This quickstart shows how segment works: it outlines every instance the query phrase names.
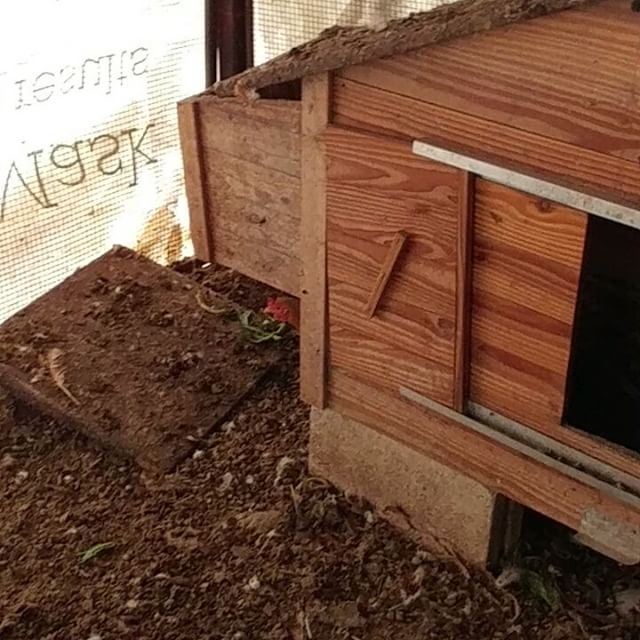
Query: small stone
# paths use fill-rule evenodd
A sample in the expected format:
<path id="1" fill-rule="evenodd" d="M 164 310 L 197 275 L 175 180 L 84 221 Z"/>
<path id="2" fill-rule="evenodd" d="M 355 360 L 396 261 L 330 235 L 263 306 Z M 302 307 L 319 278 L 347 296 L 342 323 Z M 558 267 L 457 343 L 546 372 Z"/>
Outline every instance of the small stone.
<path id="1" fill-rule="evenodd" d="M 68 474 L 63 477 L 63 482 L 66 484 L 70 484 L 74 479 L 72 475 L 71 475 Z"/>
<path id="2" fill-rule="evenodd" d="M 221 427 L 221 431 L 226 434 L 230 434 L 234 429 L 235 431 L 236 425 L 234 421 L 229 421 L 224 423 Z"/>
<path id="3" fill-rule="evenodd" d="M 200 458 L 204 457 L 205 453 L 203 450 L 199 450 L 199 449 L 193 452 L 192 459 L 195 460 L 202 459 Z"/>
<path id="4" fill-rule="evenodd" d="M 223 475 L 221 483 L 219 488 L 221 492 L 226 492 L 230 489 L 234 478 L 232 473 L 228 472 Z"/>
<path id="5" fill-rule="evenodd" d="M 261 584 L 257 576 L 253 576 L 249 581 L 247 587 L 248 585 L 249 589 L 254 590 L 254 591 L 260 588 Z"/>
<path id="6" fill-rule="evenodd" d="M 29 477 L 29 473 L 25 470 L 21 470 L 16 474 L 15 481 L 19 484 L 23 482 Z"/>
<path id="7" fill-rule="evenodd" d="M 70 527 L 65 533 L 65 535 L 70 536 L 75 536 L 78 532 L 77 528 L 73 527 Z"/>
<path id="8" fill-rule="evenodd" d="M 254 476 L 250 475 L 248 475 L 245 479 L 245 483 L 248 485 L 252 485 L 255 483 L 255 479 Z"/>
<path id="9" fill-rule="evenodd" d="M 368 510 L 364 512 L 364 516 L 365 520 L 368 524 L 373 524 L 375 521 L 375 516 L 373 512 L 369 510 Z"/>
<path id="10" fill-rule="evenodd" d="M 133 610 L 137 608 L 139 603 L 136 599 L 130 599 L 125 603 L 125 607 L 130 610 Z"/>
<path id="11" fill-rule="evenodd" d="M 7 469 L 12 467 L 15 466 L 16 462 L 15 458 L 11 455 L 7 453 L 8 454 L 4 454 L 0 460 L 0 468 Z"/>
<path id="12" fill-rule="evenodd" d="M 98 634 L 93 634 L 89 636 L 87 640 L 102 640 L 102 637 Z"/>

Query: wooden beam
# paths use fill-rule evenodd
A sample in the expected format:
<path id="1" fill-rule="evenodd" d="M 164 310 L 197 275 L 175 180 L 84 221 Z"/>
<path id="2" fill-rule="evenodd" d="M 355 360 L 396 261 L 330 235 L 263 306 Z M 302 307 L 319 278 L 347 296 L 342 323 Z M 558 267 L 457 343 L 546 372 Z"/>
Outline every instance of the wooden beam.
<path id="1" fill-rule="evenodd" d="M 371 319 L 374 315 L 384 291 L 405 243 L 408 237 L 405 231 L 398 231 L 393 238 L 382 263 L 373 289 L 363 311 L 367 318 Z"/>
<path id="2" fill-rule="evenodd" d="M 331 80 L 328 73 L 306 77 L 303 82 L 301 128 L 302 126 L 301 169 L 302 182 L 301 205 L 300 246 L 302 268 L 301 289 L 300 389 L 302 400 L 318 408 L 324 408 L 326 393 L 327 325 L 326 237 L 326 170 L 324 152 L 319 137 L 330 121 L 330 88 Z"/>
<path id="3" fill-rule="evenodd" d="M 213 240 L 207 214 L 207 208 L 205 192 L 206 178 L 204 171 L 203 153 L 200 126 L 199 104 L 197 99 L 190 99 L 178 103 L 178 120 L 187 199 L 189 208 L 190 228 L 195 257 L 207 262 L 214 262 L 213 247 Z"/>
<path id="4" fill-rule="evenodd" d="M 457 246 L 456 281 L 456 325 L 454 371 L 454 389 L 453 408 L 460 413 L 465 413 L 468 396 L 470 361 L 471 305 L 472 282 L 473 246 L 473 214 L 474 192 L 474 174 L 462 170 L 459 175 L 460 183 L 458 195 L 458 223 Z"/>

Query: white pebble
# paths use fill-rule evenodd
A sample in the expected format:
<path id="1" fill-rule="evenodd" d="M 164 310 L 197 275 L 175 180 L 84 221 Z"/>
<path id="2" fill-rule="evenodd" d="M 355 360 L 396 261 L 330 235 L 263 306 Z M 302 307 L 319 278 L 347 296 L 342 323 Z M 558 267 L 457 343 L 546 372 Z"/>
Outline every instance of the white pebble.
<path id="1" fill-rule="evenodd" d="M 254 476 L 250 475 L 248 475 L 245 479 L 246 484 L 248 485 L 252 485 L 255 483 L 255 479 Z"/>
<path id="2" fill-rule="evenodd" d="M 135 599 L 129 599 L 126 603 L 125 605 L 127 609 L 132 610 L 138 607 L 138 601 Z"/>
<path id="3" fill-rule="evenodd" d="M 249 589 L 254 590 L 256 590 L 260 588 L 260 582 L 257 576 L 254 576 L 249 580 L 248 585 Z"/>
<path id="4" fill-rule="evenodd" d="M 20 483 L 27 479 L 29 475 L 28 471 L 24 470 L 20 470 L 16 475 L 15 481 L 19 484 Z"/>
<path id="5" fill-rule="evenodd" d="M 192 458 L 193 460 L 197 460 L 205 456 L 203 455 L 205 454 L 203 450 L 197 450 L 193 452 Z"/>

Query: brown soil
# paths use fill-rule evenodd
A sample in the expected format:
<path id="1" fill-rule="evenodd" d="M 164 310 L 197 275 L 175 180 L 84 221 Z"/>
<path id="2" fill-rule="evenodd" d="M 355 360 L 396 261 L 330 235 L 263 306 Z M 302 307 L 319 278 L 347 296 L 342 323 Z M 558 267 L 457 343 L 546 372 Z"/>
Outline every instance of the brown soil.
<path id="1" fill-rule="evenodd" d="M 20 380 L 5 365 L 0 374 L 22 398 L 48 413 L 71 423 L 102 443 L 134 456 L 146 468 L 167 471 L 196 447 L 196 443 L 208 434 L 246 394 L 250 392 L 276 361 L 279 352 L 268 343 L 257 345 L 243 338 L 237 315 L 219 295 L 213 301 L 193 280 L 166 269 L 124 248 L 116 248 L 81 270 L 0 326 L 0 361 L 25 375 Z M 229 310 L 221 315 L 210 311 L 215 310 Z"/>
<path id="2" fill-rule="evenodd" d="M 113 639 L 212 640 L 287 639 L 291 640 L 536 639 L 632 640 L 640 637 L 632 615 L 623 620 L 614 612 L 614 592 L 638 585 L 639 570 L 624 569 L 567 541 L 566 533 L 545 525 L 541 533 L 529 527 L 519 564 L 526 569 L 521 581 L 501 590 L 490 575 L 474 569 L 466 573 L 454 562 L 432 556 L 377 518 L 366 505 L 344 496 L 323 481 L 307 476 L 306 463 L 308 412 L 298 399 L 295 344 L 280 346 L 289 366 L 239 406 L 232 420 L 199 443 L 196 452 L 165 477 L 151 477 L 137 467 L 98 450 L 81 435 L 17 407 L 0 414 L 0 639 L 109 640 Z M 236 300 L 260 308 L 266 296 L 265 289 L 227 272 L 184 264 L 180 268 L 196 280 Z M 81 553 L 107 541 L 112 546 L 83 563 Z"/>

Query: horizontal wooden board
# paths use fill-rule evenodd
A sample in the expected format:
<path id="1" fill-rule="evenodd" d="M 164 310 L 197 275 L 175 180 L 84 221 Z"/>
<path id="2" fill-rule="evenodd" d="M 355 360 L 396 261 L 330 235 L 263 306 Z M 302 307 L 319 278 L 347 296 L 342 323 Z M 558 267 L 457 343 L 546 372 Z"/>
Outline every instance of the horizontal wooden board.
<path id="1" fill-rule="evenodd" d="M 572 328 L 586 227 L 586 215 L 560 206 L 541 202 L 530 196 L 479 178 L 476 182 L 471 375 L 470 397 L 472 401 L 530 426 L 561 425 Z M 513 262 L 519 263 L 519 269 L 512 270 Z"/>
<path id="2" fill-rule="evenodd" d="M 248 104 L 232 99 L 203 98 L 198 104 L 200 110 L 202 143 L 204 151 L 214 150 L 296 177 L 300 177 L 300 103 L 295 101 L 266 101 L 258 101 Z"/>
<path id="3" fill-rule="evenodd" d="M 249 104 L 239 100 L 204 97 L 198 100 L 206 211 L 207 218 L 214 241 L 213 259 L 246 275 L 297 296 L 300 288 L 299 231 L 300 221 L 300 102 L 261 100 Z"/>
<path id="4" fill-rule="evenodd" d="M 396 396 L 358 381 L 336 367 L 330 374 L 330 407 L 377 430 L 421 453 L 475 479 L 496 492 L 504 495 L 575 530 L 579 529 L 587 513 L 594 510 L 636 529 L 640 528 L 640 511 L 637 507 L 562 473 L 558 469 L 528 457 L 467 428 L 459 423 L 436 414 Z"/>
<path id="5" fill-rule="evenodd" d="M 459 111 L 343 78 L 337 78 L 334 87 L 334 124 L 409 139 L 423 139 L 492 162 L 612 200 L 632 203 L 640 198 L 640 164 L 630 161 L 522 129 L 516 128 L 509 123 L 495 122 L 473 114 Z"/>
<path id="6" fill-rule="evenodd" d="M 331 311 L 334 307 L 330 301 L 330 353 L 331 370 L 337 367 L 349 372 L 359 380 L 396 394 L 401 386 L 405 385 L 443 404 L 450 405 L 452 401 L 452 363 L 444 365 L 428 358 L 405 350 L 394 340 L 388 340 L 386 333 L 374 332 L 367 333 L 362 327 L 353 328 L 352 322 L 348 327 L 339 322 L 334 322 Z M 330 300 L 333 294 L 330 287 Z"/>
<path id="7" fill-rule="evenodd" d="M 452 400 L 454 338 L 455 334 L 455 285 L 458 171 L 434 163 L 424 162 L 412 154 L 410 144 L 331 127 L 324 137 L 327 159 L 327 256 L 329 287 L 330 360 L 332 366 L 341 366 L 362 379 L 385 388 L 396 388 L 402 380 L 410 379 L 423 393 L 448 405 Z M 401 231 L 408 236 L 372 318 L 368 318 L 365 310 L 393 238 Z"/>
<path id="8" fill-rule="evenodd" d="M 609 0 L 500 29 L 349 68 L 342 72 L 345 77 L 505 125 L 609 155 L 636 161 L 640 153 L 640 117 L 639 102 L 640 78 L 636 72 L 640 36 L 637 17 L 630 13 L 628 0 Z"/>

